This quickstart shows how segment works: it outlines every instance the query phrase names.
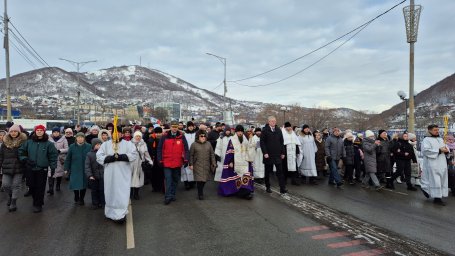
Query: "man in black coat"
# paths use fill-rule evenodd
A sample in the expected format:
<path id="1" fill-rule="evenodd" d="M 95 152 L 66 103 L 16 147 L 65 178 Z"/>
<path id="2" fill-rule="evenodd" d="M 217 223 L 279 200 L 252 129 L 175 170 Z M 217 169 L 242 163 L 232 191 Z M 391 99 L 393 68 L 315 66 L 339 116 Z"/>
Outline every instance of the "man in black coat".
<path id="1" fill-rule="evenodd" d="M 276 124 L 276 118 L 271 115 L 268 119 L 268 123 L 263 129 L 261 133 L 261 137 L 260 144 L 263 155 L 263 162 L 265 166 L 265 176 L 264 178 L 266 186 L 266 190 L 269 194 L 272 192 L 270 188 L 270 173 L 273 172 L 273 166 L 275 166 L 280 188 L 280 193 L 284 194 L 287 192 L 286 187 L 286 181 L 282 169 L 282 161 L 285 156 L 285 152 L 284 141 L 282 133 L 280 129 Z"/>
<path id="2" fill-rule="evenodd" d="M 217 141 L 220 136 L 221 131 L 222 133 L 222 128 L 221 123 L 217 122 L 214 129 L 208 134 L 207 141 L 212 145 L 213 149 L 214 150 L 215 150 Z"/>

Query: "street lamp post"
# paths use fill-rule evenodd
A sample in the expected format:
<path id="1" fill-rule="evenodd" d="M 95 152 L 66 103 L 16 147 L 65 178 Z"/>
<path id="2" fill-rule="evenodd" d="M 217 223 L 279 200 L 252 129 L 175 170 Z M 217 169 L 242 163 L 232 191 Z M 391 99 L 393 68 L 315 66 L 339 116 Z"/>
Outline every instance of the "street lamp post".
<path id="1" fill-rule="evenodd" d="M 223 82 L 224 86 L 224 91 L 223 96 L 226 97 L 227 91 L 226 74 L 227 59 L 223 57 L 210 53 L 206 53 L 206 54 L 214 57 L 218 59 L 224 66 L 224 78 Z M 233 120 L 232 107 L 230 99 L 229 100 L 229 111 L 230 111 L 229 116 L 231 123 L 232 121 L 231 125 L 233 125 Z"/>
<path id="2" fill-rule="evenodd" d="M 279 109 L 282 111 L 283 111 L 283 123 L 286 122 L 286 115 L 285 117 L 286 112 L 289 112 L 291 110 L 290 107 L 287 107 L 283 106 Z"/>
<path id="3" fill-rule="evenodd" d="M 407 132 L 408 130 L 408 107 L 409 99 L 405 97 L 407 96 L 405 92 L 400 90 L 400 91 L 397 92 L 397 94 L 400 98 L 402 100 L 405 102 L 405 128 Z"/>
<path id="4" fill-rule="evenodd" d="M 405 20 L 406 31 L 407 37 L 407 41 L 410 45 L 410 62 L 409 85 L 409 132 L 414 132 L 415 115 L 414 112 L 414 44 L 417 40 L 419 20 L 422 7 L 421 5 L 415 5 L 414 0 L 410 0 L 410 5 L 403 8 L 403 12 Z"/>
<path id="5" fill-rule="evenodd" d="M 76 67 L 78 75 L 77 76 L 77 85 L 78 89 L 77 94 L 77 124 L 80 125 L 80 91 L 79 76 L 80 68 L 85 65 L 89 63 L 97 62 L 97 60 L 94 60 L 82 62 L 78 62 L 62 58 L 58 58 L 61 60 L 66 61 L 70 63 L 74 66 Z M 96 98 L 96 95 L 95 96 Z"/>

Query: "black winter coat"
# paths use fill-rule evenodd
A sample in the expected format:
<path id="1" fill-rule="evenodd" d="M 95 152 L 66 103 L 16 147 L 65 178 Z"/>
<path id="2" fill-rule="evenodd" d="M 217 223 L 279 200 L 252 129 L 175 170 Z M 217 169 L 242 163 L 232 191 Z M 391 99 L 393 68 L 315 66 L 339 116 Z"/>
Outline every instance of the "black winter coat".
<path id="1" fill-rule="evenodd" d="M 92 176 L 96 179 L 98 180 L 104 178 L 104 166 L 98 163 L 96 159 L 96 151 L 92 150 L 91 152 L 87 153 L 87 155 L 85 161 L 85 173 L 87 177 L 88 178 Z"/>
<path id="2" fill-rule="evenodd" d="M 354 164 L 355 150 L 353 142 L 346 139 L 344 141 L 344 146 L 346 154 L 345 159 L 344 157 L 343 162 L 346 166 L 347 165 L 353 166 Z"/>
<path id="3" fill-rule="evenodd" d="M 284 141 L 281 129 L 275 125 L 273 133 L 271 127 L 267 124 L 262 130 L 261 136 L 260 145 L 263 155 L 268 154 L 269 158 L 264 157 L 263 162 L 265 164 L 281 164 L 281 155 L 285 155 L 285 150 Z"/>
<path id="4" fill-rule="evenodd" d="M 0 147 L 0 169 L 2 169 L 2 173 L 11 175 L 24 173 L 23 172 L 24 167 L 19 158 L 18 148 L 27 140 L 27 136 L 21 132 L 18 137 L 13 139 L 10 134 L 4 135 L 3 142 Z"/>
<path id="5" fill-rule="evenodd" d="M 413 147 L 407 140 L 399 139 L 394 145 L 392 149 L 392 151 L 396 160 L 412 160 L 415 164 L 417 161 Z M 408 155 L 404 154 L 408 152 Z"/>
<path id="6" fill-rule="evenodd" d="M 377 158 L 377 171 L 383 173 L 392 173 L 391 156 L 392 144 L 389 140 L 385 140 L 381 138 L 378 138 L 381 143 L 379 147 L 378 145 Z"/>

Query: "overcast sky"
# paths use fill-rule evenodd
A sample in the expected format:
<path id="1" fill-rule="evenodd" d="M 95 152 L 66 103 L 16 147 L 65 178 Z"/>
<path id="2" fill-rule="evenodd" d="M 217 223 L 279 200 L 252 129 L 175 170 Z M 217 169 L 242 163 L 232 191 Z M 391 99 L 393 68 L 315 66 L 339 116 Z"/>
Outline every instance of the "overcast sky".
<path id="1" fill-rule="evenodd" d="M 90 71 L 122 65 L 138 65 L 141 56 L 142 65 L 174 75 L 199 87 L 212 90 L 223 81 L 223 65 L 215 58 L 204 54 L 208 52 L 227 58 L 227 81 L 237 80 L 266 71 L 305 54 L 344 34 L 397 4 L 400 0 L 251 0 L 247 1 L 233 0 L 164 0 L 160 1 L 142 0 L 129 1 L 85 0 L 42 0 L 38 1 L 9 1 L 8 12 L 14 25 L 46 61 L 52 66 L 57 66 L 70 71 L 75 69 L 58 57 L 81 61 L 96 59 L 97 63 L 88 64 L 80 71 Z M 298 103 L 304 106 L 348 107 L 363 110 L 382 111 L 400 102 L 396 92 L 403 89 L 408 93 L 409 70 L 409 45 L 406 41 L 404 21 L 402 10 L 408 1 L 371 24 L 345 45 L 328 57 L 304 72 L 290 79 L 274 85 L 256 88 L 243 87 L 232 82 L 228 82 L 228 96 L 239 99 L 286 104 Z M 419 92 L 454 73 L 455 35 L 454 0 L 415 0 L 424 6 L 421 18 L 418 41 L 415 46 L 415 91 Z M 273 82 L 293 74 L 309 66 L 344 41 L 340 41 L 328 47 L 279 70 L 257 78 L 240 82 L 247 85 L 255 85 Z M 12 47 L 11 52 L 11 75 L 34 69 Z M 0 72 L 4 78 L 4 54 L 2 50 Z M 214 92 L 222 94 L 223 90 L 220 85 Z"/>

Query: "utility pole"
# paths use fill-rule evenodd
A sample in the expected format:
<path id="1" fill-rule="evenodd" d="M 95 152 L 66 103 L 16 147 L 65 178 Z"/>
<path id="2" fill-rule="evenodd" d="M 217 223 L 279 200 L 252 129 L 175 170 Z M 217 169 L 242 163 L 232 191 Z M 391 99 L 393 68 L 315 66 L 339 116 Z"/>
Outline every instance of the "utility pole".
<path id="1" fill-rule="evenodd" d="M 77 124 L 80 125 L 80 89 L 79 76 L 80 68 L 85 65 L 89 63 L 97 62 L 97 60 L 94 60 L 82 62 L 78 62 L 62 58 L 58 58 L 61 60 L 66 61 L 70 63 L 74 66 L 76 67 L 77 71 L 77 112 Z M 95 96 L 96 98 L 96 93 Z"/>
<path id="2" fill-rule="evenodd" d="M 224 92 L 223 96 L 226 98 L 227 91 L 226 74 L 227 59 L 223 57 L 210 53 L 205 53 L 218 59 L 224 66 L 224 78 L 223 82 L 224 86 Z M 234 121 L 232 109 L 231 101 L 229 98 L 229 116 L 231 123 L 232 121 L 231 125 L 235 124 L 234 123 Z"/>
<path id="3" fill-rule="evenodd" d="M 7 13 L 7 0 L 4 0 L 4 42 L 5 56 L 6 78 L 5 80 L 6 84 L 6 90 L 7 112 L 7 121 L 12 121 L 11 108 L 12 108 L 11 104 L 10 85 L 10 73 L 9 52 L 9 34 L 8 25 L 9 19 Z"/>
<path id="4" fill-rule="evenodd" d="M 415 120 L 414 105 L 415 107 L 414 96 L 414 44 L 417 40 L 419 20 L 422 7 L 421 5 L 415 5 L 414 0 L 410 0 L 410 5 L 403 8 L 403 12 L 405 20 L 406 31 L 407 35 L 407 41 L 410 45 L 410 56 L 409 60 L 410 64 L 409 83 L 409 119 L 408 128 L 409 132 L 414 132 Z"/>

